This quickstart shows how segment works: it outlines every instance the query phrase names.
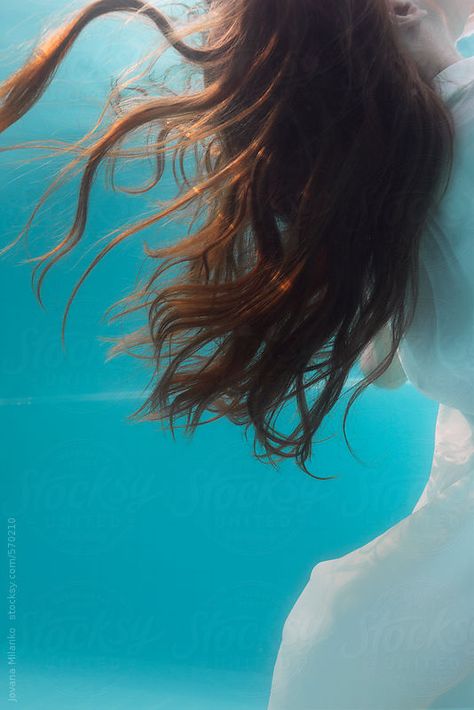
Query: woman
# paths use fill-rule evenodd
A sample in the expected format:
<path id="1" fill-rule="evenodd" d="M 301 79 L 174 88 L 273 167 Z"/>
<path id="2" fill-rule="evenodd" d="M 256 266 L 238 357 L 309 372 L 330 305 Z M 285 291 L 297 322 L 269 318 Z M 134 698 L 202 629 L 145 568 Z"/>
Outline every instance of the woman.
<path id="1" fill-rule="evenodd" d="M 269 710 L 393 709 L 452 708 L 467 710 L 474 707 L 474 370 L 474 211 L 472 200 L 474 173 L 474 58 L 462 59 L 454 46 L 473 8 L 472 2 L 394 2 L 395 20 L 404 49 L 414 57 L 426 82 L 432 81 L 453 113 L 456 128 L 455 165 L 450 187 L 426 229 L 420 252 L 420 294 L 415 318 L 398 350 L 404 370 L 417 388 L 441 402 L 437 419 L 435 449 L 430 478 L 412 514 L 364 546 L 336 559 L 324 561 L 314 567 L 310 579 L 286 620 L 273 677 Z M 387 350 L 381 341 L 366 353 L 366 367 L 370 368 Z"/>
<path id="2" fill-rule="evenodd" d="M 191 180 L 183 171 L 180 194 L 170 206 L 113 238 L 99 256 L 141 229 L 186 208 L 202 225 L 173 247 L 145 250 L 150 259 L 165 259 L 123 304 L 122 314 L 144 310 L 148 323 L 119 343 L 117 348 L 148 355 L 156 367 L 152 392 L 141 410 L 150 418 L 172 421 L 179 414 L 187 415 L 187 432 L 195 430 L 206 408 L 252 428 L 267 457 L 292 457 L 306 473 L 314 434 L 339 398 L 353 366 L 360 360 L 366 376 L 349 401 L 344 420 L 356 397 L 371 383 L 393 388 L 408 379 L 440 404 L 432 475 L 414 513 L 367 545 L 343 557 L 318 564 L 286 622 L 271 691 L 270 710 L 310 710 L 336 708 L 420 708 L 466 677 L 473 667 L 472 636 L 434 649 L 425 632 L 438 612 L 447 610 L 448 629 L 466 631 L 473 622 L 472 595 L 474 497 L 473 246 L 470 229 L 474 215 L 470 198 L 474 120 L 474 60 L 462 60 L 454 45 L 474 5 L 460 0 L 337 0 L 219 0 L 181 29 L 173 29 L 162 12 L 137 0 L 96 0 L 44 40 L 26 64 L 0 87 L 0 130 L 7 130 L 39 99 L 75 39 L 90 21 L 110 11 L 137 12 L 155 24 L 188 63 L 204 73 L 202 88 L 180 95 L 152 96 L 142 90 L 132 102 L 114 91 L 115 120 L 104 130 L 102 121 L 73 151 L 72 169 L 84 163 L 75 224 L 56 247 L 37 259 L 38 295 L 47 270 L 79 244 L 86 225 L 89 193 L 99 166 L 127 154 L 122 145 L 132 132 L 145 127 L 160 139 L 129 153 L 157 156 L 157 177 L 145 190 L 159 183 L 171 138 L 179 138 L 174 160 L 195 146 L 196 173 Z M 296 400 L 298 423 L 291 433 L 277 431 L 275 419 L 285 402 Z M 187 264 L 165 288 L 157 283 L 167 268 Z M 182 40 L 199 31 L 204 41 L 198 47 Z M 160 370 L 169 345 L 169 365 Z"/>

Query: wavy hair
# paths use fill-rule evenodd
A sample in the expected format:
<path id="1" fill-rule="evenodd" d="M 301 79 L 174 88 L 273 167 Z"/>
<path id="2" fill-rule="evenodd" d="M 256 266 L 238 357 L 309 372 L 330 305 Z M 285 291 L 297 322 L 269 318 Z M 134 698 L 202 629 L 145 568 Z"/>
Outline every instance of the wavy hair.
<path id="1" fill-rule="evenodd" d="M 390 327 L 393 348 L 381 364 L 355 388 L 343 416 L 344 438 L 348 411 L 361 392 L 388 368 L 413 317 L 417 296 L 419 242 L 431 210 L 448 186 L 453 158 L 453 127 L 451 115 L 432 84 L 421 77 L 414 61 L 402 50 L 387 0 L 224 0 L 193 6 L 182 25 L 153 5 L 139 0 L 94 0 L 42 40 L 25 64 L 0 85 L 0 132 L 17 122 L 40 98 L 76 39 L 90 22 L 111 12 L 134 13 L 156 26 L 200 83 L 181 92 L 166 91 L 156 82 L 129 99 L 115 86 L 97 125 L 80 141 L 55 149 L 75 155 L 44 195 L 20 237 L 28 230 L 39 206 L 74 169 L 81 174 L 74 222 L 54 248 L 34 259 L 37 296 L 49 269 L 79 244 L 86 226 L 90 193 L 99 167 L 127 157 L 152 156 L 156 163 L 154 181 L 133 192 L 145 192 L 160 183 L 169 152 L 180 194 L 159 211 L 120 231 L 110 239 L 76 284 L 64 314 L 63 329 L 73 297 L 98 261 L 123 240 L 171 215 L 193 217 L 187 235 L 167 248 L 144 247 L 153 269 L 129 296 L 114 304 L 112 320 L 142 310 L 147 324 L 117 340 L 112 350 L 150 359 L 153 365 L 152 389 L 135 416 L 168 422 L 173 431 L 175 417 L 186 414 L 185 433 L 222 416 L 254 430 L 254 454 L 274 465 L 273 457 L 292 458 L 305 473 L 324 481 L 307 469 L 315 432 L 339 399 L 353 365 L 381 328 Z M 297 403 L 297 426 L 286 435 L 275 427 L 277 416 L 289 400 Z M 141 129 L 148 131 L 146 146 L 124 150 L 124 140 Z M 188 176 L 183 164 L 190 148 L 194 154 L 195 175 Z M 166 286 L 158 280 L 175 265 L 181 268 Z M 205 409 L 217 415 L 202 422 Z M 110 123 L 105 120 L 110 107 L 114 109 Z M 198 41 L 183 41 L 196 33 Z"/>

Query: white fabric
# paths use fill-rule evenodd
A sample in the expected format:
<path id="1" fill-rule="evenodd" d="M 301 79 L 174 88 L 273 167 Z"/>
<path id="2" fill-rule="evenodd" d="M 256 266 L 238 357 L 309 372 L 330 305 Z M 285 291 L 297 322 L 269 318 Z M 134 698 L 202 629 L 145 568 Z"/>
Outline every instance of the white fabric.
<path id="1" fill-rule="evenodd" d="M 427 396 L 464 412 L 474 414 L 474 57 L 452 64 L 435 78 L 435 83 L 453 114 L 456 129 L 453 172 L 449 187 L 438 209 L 434 212 L 422 239 L 420 253 L 419 300 L 414 322 L 401 343 L 398 352 L 403 367 L 411 383 Z"/>
<path id="2" fill-rule="evenodd" d="M 474 58 L 463 59 L 442 71 L 434 82 L 454 115 L 456 130 L 455 159 L 450 186 L 424 236 L 420 258 L 420 295 L 415 320 L 400 346 L 399 356 L 409 379 L 425 395 L 440 402 L 435 434 L 435 446 L 430 478 L 412 513 L 374 540 L 344 556 L 317 564 L 283 626 L 282 639 L 274 670 L 268 710 L 420 710 L 428 708 L 452 708 L 458 710 L 474 710 Z"/>

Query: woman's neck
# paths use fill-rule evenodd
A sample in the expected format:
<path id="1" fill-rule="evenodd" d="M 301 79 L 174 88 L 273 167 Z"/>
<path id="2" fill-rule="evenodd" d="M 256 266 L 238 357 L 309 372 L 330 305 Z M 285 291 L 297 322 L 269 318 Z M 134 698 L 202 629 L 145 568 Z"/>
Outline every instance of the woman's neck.
<path id="1" fill-rule="evenodd" d="M 449 66 L 463 59 L 463 57 L 454 47 L 453 50 L 447 49 L 427 60 L 425 65 L 420 65 L 420 71 L 425 78 L 431 80 L 438 74 Z"/>
<path id="2" fill-rule="evenodd" d="M 417 55 L 417 63 L 422 74 L 426 79 L 430 80 L 446 68 L 451 65 L 463 59 L 463 56 L 458 52 L 455 41 L 450 34 L 447 26 L 441 22 L 436 15 L 428 15 L 421 23 L 418 36 L 415 40 L 413 49 Z M 419 47 L 419 52 L 417 52 L 417 44 Z"/>

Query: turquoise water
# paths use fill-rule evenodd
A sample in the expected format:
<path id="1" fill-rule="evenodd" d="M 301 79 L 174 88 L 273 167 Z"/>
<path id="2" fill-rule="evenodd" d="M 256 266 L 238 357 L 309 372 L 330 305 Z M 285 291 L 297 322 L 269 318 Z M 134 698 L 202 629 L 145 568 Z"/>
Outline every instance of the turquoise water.
<path id="1" fill-rule="evenodd" d="M 224 420 L 199 429 L 192 442 L 178 434 L 175 441 L 153 424 L 130 424 L 126 418 L 142 400 L 149 373 L 133 360 L 118 359 L 105 364 L 106 345 L 98 339 L 115 332 L 100 320 L 103 309 L 129 291 L 142 261 L 143 237 L 137 237 L 106 259 L 85 286 L 71 312 L 65 353 L 60 345 L 60 317 L 69 291 L 93 252 L 95 239 L 151 207 L 146 198 L 129 198 L 106 191 L 101 178 L 94 191 L 88 228 L 82 253 L 64 261 L 45 285 L 45 311 L 37 305 L 29 285 L 30 267 L 18 263 L 28 255 L 24 246 L 0 261 L 3 316 L 0 390 L 2 509 L 6 542 L 8 517 L 16 520 L 16 706 L 29 710 L 122 709 L 164 710 L 265 709 L 283 622 L 316 562 L 345 554 L 384 531 L 410 512 L 429 476 L 437 405 L 407 385 L 393 393 L 370 387 L 352 408 L 348 423 L 349 440 L 366 465 L 355 462 L 345 447 L 341 429 L 346 397 L 331 414 L 317 439 L 333 434 L 332 439 L 315 447 L 311 470 L 318 475 L 338 474 L 339 480 L 323 482 L 310 479 L 289 462 L 275 470 L 255 460 L 241 430 Z M 98 115 L 112 76 L 151 48 L 157 36 L 151 28 L 107 18 L 88 28 L 38 106 L 2 138 L 2 145 L 32 138 L 74 139 L 81 136 Z M 0 155 L 2 238 L 6 244 L 24 223 L 31 208 L 58 167 L 45 159 L 22 166 L 23 153 Z M 62 6 L 59 0 L 31 0 L 0 7 L 0 56 L 2 77 L 15 68 L 48 17 Z M 73 192 L 67 187 L 53 206 L 43 211 L 31 235 L 31 254 L 38 253 L 71 214 Z M 167 225 L 146 237 L 155 244 L 179 234 L 179 225 Z M 8 665 L 2 655 L 0 702 L 8 705 Z M 2 555 L 2 589 L 6 591 L 7 554 Z M 6 600 L 2 619 L 7 630 L 11 627 Z"/>

